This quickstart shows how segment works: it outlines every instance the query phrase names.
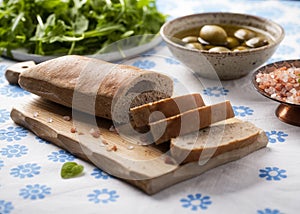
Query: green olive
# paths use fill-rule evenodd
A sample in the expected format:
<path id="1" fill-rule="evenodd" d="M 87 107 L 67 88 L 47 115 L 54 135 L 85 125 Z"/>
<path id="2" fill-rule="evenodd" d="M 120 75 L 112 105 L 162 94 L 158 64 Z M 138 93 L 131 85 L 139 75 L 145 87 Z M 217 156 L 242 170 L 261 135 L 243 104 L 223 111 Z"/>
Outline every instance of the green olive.
<path id="1" fill-rule="evenodd" d="M 239 46 L 240 43 L 239 42 L 236 38 L 232 37 L 227 37 L 227 43 L 226 47 L 228 47 L 230 49 L 235 48 L 235 47 Z"/>
<path id="2" fill-rule="evenodd" d="M 212 48 L 217 47 L 213 45 L 205 45 L 203 46 L 205 50 L 208 50 Z"/>
<path id="3" fill-rule="evenodd" d="M 189 36 L 182 38 L 182 40 L 185 44 L 186 43 L 198 42 L 198 37 L 192 36 Z"/>
<path id="4" fill-rule="evenodd" d="M 236 31 L 235 30 L 234 36 L 238 39 L 243 41 L 248 40 L 256 36 L 256 33 L 248 29 L 240 28 L 242 29 L 240 29 Z"/>
<path id="5" fill-rule="evenodd" d="M 206 41 L 200 37 L 198 37 L 198 42 L 202 44 L 203 45 L 209 45 L 209 42 Z"/>
<path id="6" fill-rule="evenodd" d="M 230 51 L 228 48 L 220 46 L 215 46 L 217 47 L 214 47 L 210 49 L 209 48 L 209 52 L 226 52 Z"/>
<path id="7" fill-rule="evenodd" d="M 244 46 L 237 46 L 239 47 L 235 47 L 232 51 L 236 52 L 240 51 L 249 50 L 249 48 Z"/>
<path id="8" fill-rule="evenodd" d="M 213 45 L 225 45 L 226 43 L 227 34 L 225 30 L 221 27 L 216 25 L 204 25 L 201 29 L 199 34 L 202 39 L 208 42 Z"/>
<path id="9" fill-rule="evenodd" d="M 268 43 L 267 39 L 263 37 L 255 37 L 253 38 L 252 38 L 246 41 L 245 43 L 248 47 L 255 48 L 261 47 L 267 45 Z"/>
<path id="10" fill-rule="evenodd" d="M 188 43 L 184 46 L 191 49 L 203 50 L 204 49 L 202 45 L 201 44 L 197 42 L 192 42 L 194 43 Z"/>

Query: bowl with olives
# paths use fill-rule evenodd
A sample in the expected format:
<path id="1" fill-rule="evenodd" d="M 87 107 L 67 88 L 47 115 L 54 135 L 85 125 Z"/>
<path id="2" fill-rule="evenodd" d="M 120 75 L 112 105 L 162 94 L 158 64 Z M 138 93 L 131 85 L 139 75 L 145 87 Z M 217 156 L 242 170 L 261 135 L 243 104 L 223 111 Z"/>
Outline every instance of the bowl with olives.
<path id="1" fill-rule="evenodd" d="M 160 33 L 172 54 L 180 61 L 200 76 L 211 79 L 230 80 L 240 78 L 252 72 L 265 63 L 275 52 L 284 37 L 284 29 L 278 24 L 271 20 L 251 15 L 235 13 L 218 12 L 214 13 L 204 13 L 194 14 L 177 18 L 167 22 L 161 27 Z"/>

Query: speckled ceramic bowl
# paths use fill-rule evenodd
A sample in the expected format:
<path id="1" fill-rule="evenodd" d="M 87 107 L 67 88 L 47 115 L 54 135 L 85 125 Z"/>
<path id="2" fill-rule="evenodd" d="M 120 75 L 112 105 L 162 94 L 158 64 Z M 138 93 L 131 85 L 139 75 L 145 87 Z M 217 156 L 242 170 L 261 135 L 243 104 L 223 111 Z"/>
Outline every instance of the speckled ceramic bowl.
<path id="1" fill-rule="evenodd" d="M 255 70 L 268 60 L 274 53 L 284 37 L 284 31 L 282 27 L 276 23 L 270 20 L 255 16 L 235 13 L 225 13 L 219 12 L 217 13 L 203 13 L 180 17 L 165 23 L 161 28 L 160 33 L 163 39 L 174 56 L 180 61 L 196 73 L 205 78 L 225 80 L 236 79 L 242 77 Z M 197 27 L 200 27 L 207 24 L 222 24 L 244 26 L 257 29 L 262 33 L 271 38 L 272 42 L 265 46 L 248 50 L 236 52 L 209 52 L 206 50 L 197 50 L 188 48 L 178 43 L 178 39 L 173 36 L 180 32 Z"/>

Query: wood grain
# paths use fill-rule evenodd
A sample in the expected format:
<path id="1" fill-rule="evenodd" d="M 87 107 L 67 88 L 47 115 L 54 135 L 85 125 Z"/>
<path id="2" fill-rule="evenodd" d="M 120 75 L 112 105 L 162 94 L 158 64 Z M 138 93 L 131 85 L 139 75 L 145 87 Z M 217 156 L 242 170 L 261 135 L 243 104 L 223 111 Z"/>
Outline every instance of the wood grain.
<path id="1" fill-rule="evenodd" d="M 154 194 L 174 184 L 199 175 L 204 172 L 215 167 L 228 162 L 239 159 L 260 148 L 265 147 L 265 143 L 258 142 L 254 142 L 248 146 L 219 155 L 211 159 L 203 165 L 200 165 L 196 162 L 179 165 L 173 163 L 168 155 L 168 148 L 164 145 L 152 145 L 144 146 L 133 139 L 127 138 L 125 139 L 112 130 L 112 122 L 108 120 L 100 118 L 96 119 L 90 115 L 85 114 L 39 98 L 35 98 L 26 103 L 14 107 L 11 112 L 11 117 L 15 123 L 25 127 L 38 136 L 70 152 L 80 158 L 90 162 L 99 168 L 114 176 L 119 178 L 137 187 L 148 194 Z M 100 134 L 99 138 L 92 136 L 91 129 L 99 130 Z M 73 118 L 69 121 L 64 119 L 65 115 Z M 71 128 L 76 128 L 76 133 L 71 132 Z M 117 149 L 116 151 L 110 150 L 114 145 Z"/>

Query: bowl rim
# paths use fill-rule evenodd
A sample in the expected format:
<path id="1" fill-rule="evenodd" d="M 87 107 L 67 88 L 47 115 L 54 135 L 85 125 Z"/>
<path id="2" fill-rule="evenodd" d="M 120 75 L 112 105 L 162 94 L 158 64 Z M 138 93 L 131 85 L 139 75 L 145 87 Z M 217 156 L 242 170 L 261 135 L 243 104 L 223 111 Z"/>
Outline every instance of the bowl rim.
<path id="1" fill-rule="evenodd" d="M 290 106 L 296 107 L 300 107 L 300 104 L 294 103 L 290 103 L 274 98 L 273 98 L 265 92 L 258 87 L 258 83 L 256 81 L 256 75 L 259 73 L 268 73 L 272 72 L 267 70 L 267 69 L 273 67 L 277 68 L 276 69 L 286 66 L 287 64 L 291 66 L 294 66 L 293 63 L 296 62 L 300 63 L 300 59 L 291 59 L 287 60 L 283 60 L 270 63 L 266 65 L 262 66 L 255 71 L 253 72 L 251 81 L 253 86 L 256 90 L 257 92 L 266 97 L 274 101 Z"/>
<path id="2" fill-rule="evenodd" d="M 190 51 L 192 52 L 205 54 L 214 55 L 235 55 L 233 56 L 240 55 L 249 54 L 255 52 L 259 52 L 263 50 L 273 48 L 277 46 L 281 43 L 285 36 L 285 31 L 283 27 L 279 24 L 270 19 L 254 15 L 241 13 L 227 12 L 207 12 L 203 13 L 196 13 L 188 15 L 178 17 L 169 21 L 165 22 L 160 29 L 160 34 L 162 38 L 166 43 L 176 47 L 182 50 Z M 240 16 L 247 17 L 258 20 L 261 22 L 270 23 L 278 28 L 281 32 L 281 33 L 278 39 L 274 40 L 272 43 L 262 47 L 245 50 L 235 52 L 231 51 L 223 52 L 210 52 L 207 50 L 203 50 L 191 49 L 184 46 L 176 43 L 171 40 L 169 35 L 168 37 L 164 32 L 166 28 L 167 27 L 178 20 L 187 19 L 198 16 L 206 16 L 208 15 L 210 16 L 215 15 L 223 15 Z"/>

